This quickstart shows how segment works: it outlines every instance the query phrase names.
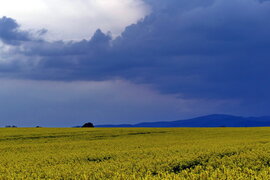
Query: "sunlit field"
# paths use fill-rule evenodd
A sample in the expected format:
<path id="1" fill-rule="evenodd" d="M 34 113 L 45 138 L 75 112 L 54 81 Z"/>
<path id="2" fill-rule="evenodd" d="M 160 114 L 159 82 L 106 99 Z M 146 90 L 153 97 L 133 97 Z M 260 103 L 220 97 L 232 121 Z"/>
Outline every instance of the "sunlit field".
<path id="1" fill-rule="evenodd" d="M 0 133 L 0 179 L 135 179 L 229 179 L 270 179 L 270 128 L 216 128 L 211 129 L 189 128 L 175 128 L 171 129 L 167 128 L 131 129 L 127 128 L 105 129 L 100 128 L 88 129 L 76 128 L 58 129 L 36 128 L 1 128 Z"/>

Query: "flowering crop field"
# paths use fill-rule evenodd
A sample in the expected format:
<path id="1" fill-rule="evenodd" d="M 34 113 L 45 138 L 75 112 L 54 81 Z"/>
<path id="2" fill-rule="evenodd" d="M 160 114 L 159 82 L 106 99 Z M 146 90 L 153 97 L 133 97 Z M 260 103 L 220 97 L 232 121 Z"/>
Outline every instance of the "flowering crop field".
<path id="1" fill-rule="evenodd" d="M 93 128 L 88 129 L 78 128 L 2 128 L 0 131 L 0 179 L 118 179 L 122 180 L 130 179 L 134 180 L 143 179 L 257 179 L 270 179 L 270 128 L 144 128 L 117 128 L 113 129 L 107 128 Z"/>

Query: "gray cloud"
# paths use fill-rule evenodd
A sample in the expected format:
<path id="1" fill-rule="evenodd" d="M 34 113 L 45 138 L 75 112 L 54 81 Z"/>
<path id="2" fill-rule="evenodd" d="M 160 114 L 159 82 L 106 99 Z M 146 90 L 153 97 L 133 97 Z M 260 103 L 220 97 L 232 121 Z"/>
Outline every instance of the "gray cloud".
<path id="1" fill-rule="evenodd" d="M 269 69 L 270 25 L 268 21 L 270 17 L 270 1 L 240 0 L 176 1 L 177 0 L 159 1 L 146 0 L 153 8 L 153 13 L 137 23 L 127 27 L 123 34 L 112 41 L 110 35 L 98 30 L 90 40 L 83 40 L 79 42 L 49 42 L 45 40 L 29 39 L 27 33 L 20 31 L 14 20 L 9 19 L 9 23 L 0 23 L 1 40 L 5 43 L 14 45 L 15 41 L 24 41 L 20 47 L 14 48 L 13 52 L 23 59 L 24 64 L 17 65 L 19 60 L 15 57 L 10 60 L 10 66 L 5 65 L 7 73 L 1 71 L 2 75 L 17 78 L 63 81 L 74 81 L 78 80 L 99 81 L 118 79 L 124 79 L 135 83 L 148 84 L 166 94 L 177 94 L 183 98 L 187 98 L 227 100 L 233 99 L 238 100 L 245 104 L 251 103 L 255 106 L 244 105 L 243 110 L 247 112 L 253 111 L 267 114 L 268 108 L 262 108 L 269 104 L 270 97 L 269 93 L 270 89 L 269 81 L 270 73 Z"/>
<path id="2" fill-rule="evenodd" d="M 145 87 L 136 85 L 123 81 L 86 82 L 86 81 L 67 82 L 20 80 L 10 80 L 0 79 L 1 86 L 0 91 L 0 112 L 1 116 L 0 123 L 0 127 L 7 125 L 16 125 L 20 127 L 30 126 L 57 127 L 69 127 L 82 124 L 89 121 L 95 124 L 120 123 L 135 123 L 145 121 L 151 121 L 174 120 L 181 118 L 194 117 L 192 116 L 202 114 L 206 111 L 211 112 L 217 112 L 220 106 L 231 103 L 232 102 L 209 102 L 194 100 L 188 100 L 178 99 L 170 95 L 161 95 L 156 92 Z"/>
<path id="3" fill-rule="evenodd" d="M 10 18 L 5 17 L 1 17 L 3 18 L 0 18 L 0 39 L 5 43 L 15 45 L 22 41 L 28 41 L 30 37 L 29 33 L 25 31 L 21 31 L 19 28 L 19 26 L 15 20 Z"/>

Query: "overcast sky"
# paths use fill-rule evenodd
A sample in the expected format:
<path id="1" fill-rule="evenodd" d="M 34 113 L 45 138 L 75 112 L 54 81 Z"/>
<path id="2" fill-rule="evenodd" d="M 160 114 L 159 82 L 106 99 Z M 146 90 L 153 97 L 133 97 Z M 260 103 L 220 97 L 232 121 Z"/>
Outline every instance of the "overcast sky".
<path id="1" fill-rule="evenodd" d="M 90 121 L 96 124 L 136 123 L 138 122 L 175 120 L 214 113 L 231 114 L 247 116 L 258 116 L 269 115 L 270 97 L 270 53 L 270 1 L 264 0 L 113 0 L 61 0 L 57 1 L 47 0 L 11 0 L 0 3 L 0 126 L 10 125 L 27 126 L 69 126 L 78 125 Z"/>

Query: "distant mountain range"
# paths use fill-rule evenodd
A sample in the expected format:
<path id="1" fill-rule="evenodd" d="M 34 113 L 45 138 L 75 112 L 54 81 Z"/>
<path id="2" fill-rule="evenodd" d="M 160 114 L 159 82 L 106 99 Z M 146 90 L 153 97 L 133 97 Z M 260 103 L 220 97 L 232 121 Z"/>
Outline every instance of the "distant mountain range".
<path id="1" fill-rule="evenodd" d="M 151 122 L 147 122 L 136 124 L 129 124 L 109 125 L 97 125 L 94 127 L 263 127 L 270 126 L 270 116 L 256 117 L 245 117 L 228 115 L 216 114 L 212 114 L 214 115 L 203 116 L 195 118 L 190 119 L 173 121 Z"/>

